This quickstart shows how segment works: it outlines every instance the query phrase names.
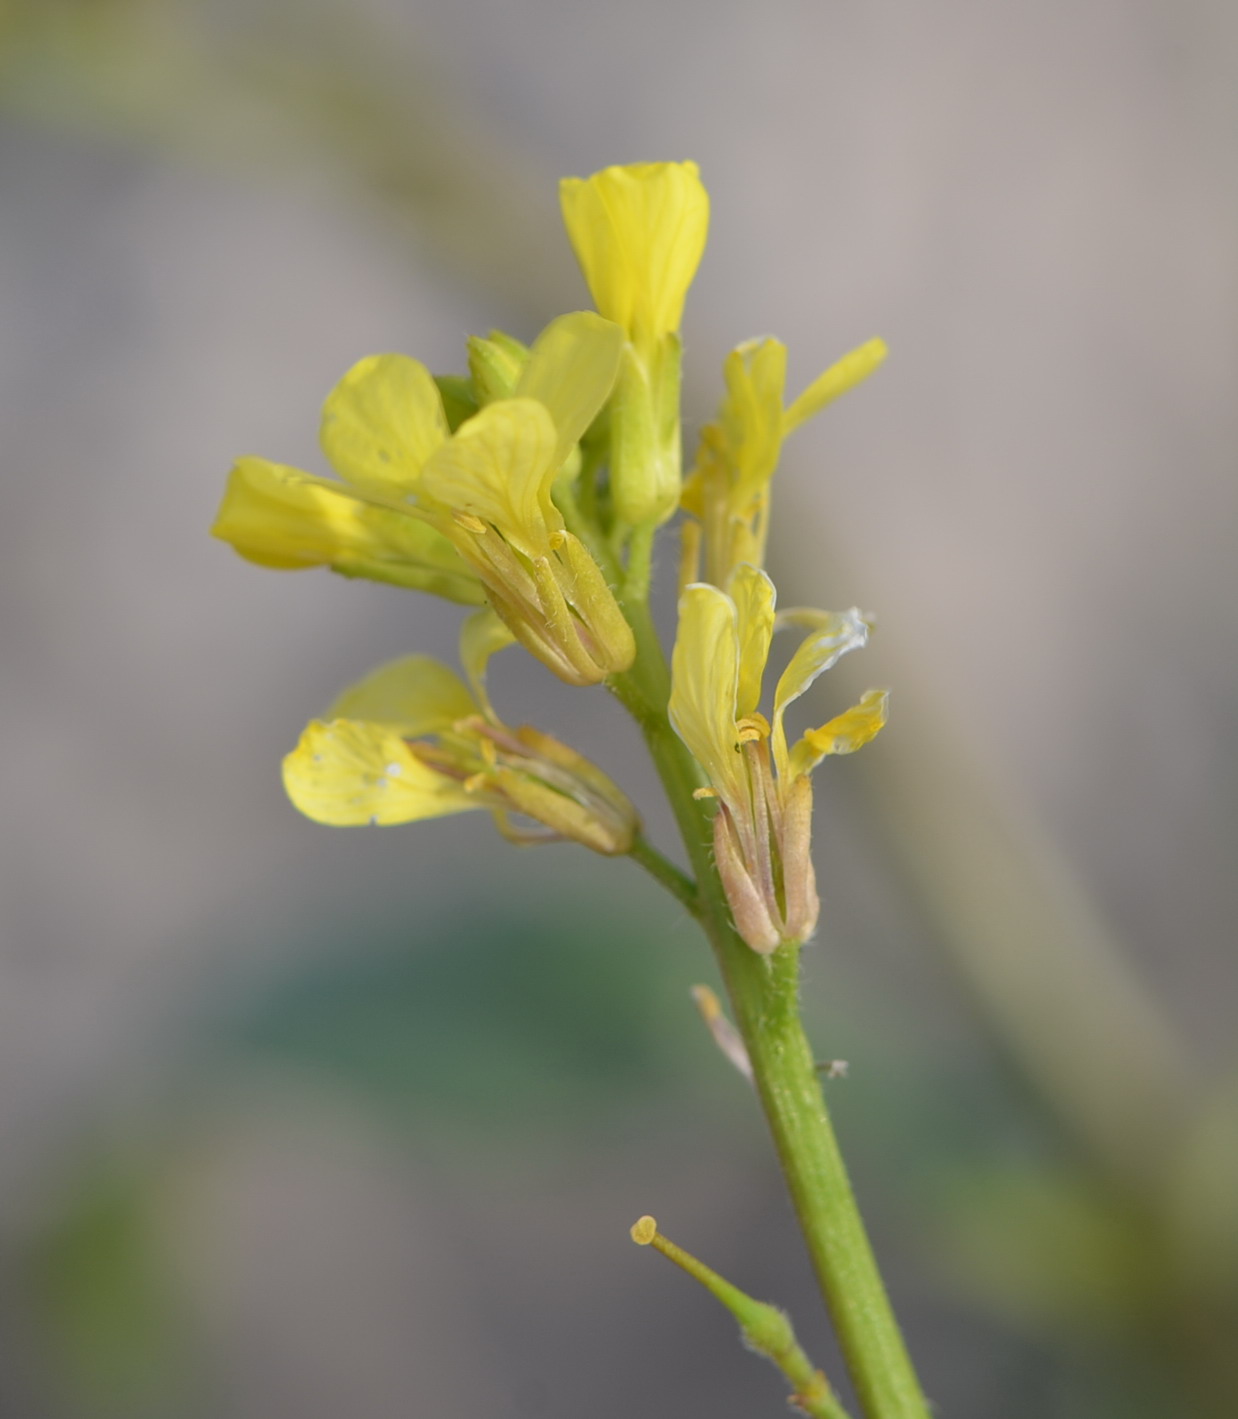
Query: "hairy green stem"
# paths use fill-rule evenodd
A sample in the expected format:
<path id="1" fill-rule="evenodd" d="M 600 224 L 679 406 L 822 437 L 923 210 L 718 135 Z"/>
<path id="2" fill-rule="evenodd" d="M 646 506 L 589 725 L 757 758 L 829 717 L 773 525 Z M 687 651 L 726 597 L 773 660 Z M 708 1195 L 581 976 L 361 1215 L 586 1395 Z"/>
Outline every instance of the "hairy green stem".
<path id="1" fill-rule="evenodd" d="M 646 604 L 633 599 L 626 606 L 639 649 L 634 667 L 612 681 L 612 688 L 638 720 L 676 816 L 698 884 L 701 922 L 713 946 L 753 1068 L 755 1082 L 803 1233 L 866 1419 L 927 1419 L 928 1410 L 882 1282 L 828 1117 L 813 1054 L 800 1021 L 798 991 L 799 947 L 783 946 L 767 958 L 753 951 L 736 932 L 713 860 L 709 811 L 692 793 L 703 782 L 699 768 L 670 726 L 666 713 L 669 691 L 669 672 Z"/>

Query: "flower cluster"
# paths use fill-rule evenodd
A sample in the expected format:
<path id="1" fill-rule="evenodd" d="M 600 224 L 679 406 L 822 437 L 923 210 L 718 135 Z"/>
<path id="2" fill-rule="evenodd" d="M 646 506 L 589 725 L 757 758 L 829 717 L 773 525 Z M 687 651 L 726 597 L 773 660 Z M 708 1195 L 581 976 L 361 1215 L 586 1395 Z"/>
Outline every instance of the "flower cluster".
<path id="1" fill-rule="evenodd" d="M 407 355 L 383 354 L 360 360 L 329 394 L 323 412 L 320 444 L 338 478 L 320 477 L 255 456 L 234 466 L 214 531 L 250 561 L 285 571 L 319 566 L 444 597 L 475 609 L 462 625 L 463 678 L 435 660 L 415 655 L 380 668 L 311 723 L 283 767 L 288 796 L 308 817 L 330 824 L 398 823 L 485 807 L 514 840 L 571 839 L 608 855 L 634 851 L 642 833 L 633 805 L 600 769 L 556 739 L 532 727 L 508 728 L 493 709 L 484 680 L 490 655 L 517 641 L 567 684 L 624 687 L 638 675 L 635 614 L 648 596 L 648 544 L 656 529 L 682 510 L 681 593 L 669 701 L 653 709 L 668 718 L 701 772 L 698 798 L 713 800 L 713 857 L 738 931 L 760 953 L 809 937 L 819 913 L 810 853 L 811 771 L 825 756 L 858 749 L 885 723 L 886 695 L 878 691 L 788 746 L 785 711 L 840 655 L 865 644 L 870 627 L 860 612 L 776 611 L 774 585 L 763 569 L 772 480 L 786 436 L 881 363 L 885 346 L 873 340 L 839 361 L 785 406 L 786 348 L 772 338 L 742 344 L 725 361 L 725 397 L 716 420 L 706 426 L 687 479 L 681 461 L 679 328 L 685 297 L 705 247 L 710 203 L 694 163 L 660 163 L 611 168 L 560 187 L 566 229 L 597 309 L 560 316 L 528 346 L 500 330 L 468 341 L 467 374 L 438 376 Z M 776 684 L 768 719 L 760 709 L 773 632 L 784 625 L 806 633 Z"/>

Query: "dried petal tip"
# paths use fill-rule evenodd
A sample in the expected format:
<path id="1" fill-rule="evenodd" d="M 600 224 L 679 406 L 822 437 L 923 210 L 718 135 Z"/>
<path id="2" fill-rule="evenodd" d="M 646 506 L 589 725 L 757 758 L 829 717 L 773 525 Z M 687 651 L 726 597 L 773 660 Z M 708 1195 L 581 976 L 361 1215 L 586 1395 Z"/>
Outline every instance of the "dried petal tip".
<path id="1" fill-rule="evenodd" d="M 652 1216 L 644 1215 L 630 1229 L 631 1238 L 637 1245 L 646 1246 L 652 1243 L 657 1233 L 657 1222 Z"/>

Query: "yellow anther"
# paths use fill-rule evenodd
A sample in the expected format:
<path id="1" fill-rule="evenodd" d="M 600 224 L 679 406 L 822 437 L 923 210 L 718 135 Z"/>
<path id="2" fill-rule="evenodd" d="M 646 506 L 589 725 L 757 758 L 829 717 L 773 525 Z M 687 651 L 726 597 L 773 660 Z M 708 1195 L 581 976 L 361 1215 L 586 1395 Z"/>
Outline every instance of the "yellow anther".
<path id="1" fill-rule="evenodd" d="M 700 787 L 693 791 L 693 799 L 700 800 L 713 799 L 718 797 L 716 791 L 711 787 Z"/>
<path id="2" fill-rule="evenodd" d="M 770 734 L 770 726 L 768 721 L 761 713 L 754 713 L 738 720 L 736 726 L 740 743 L 746 743 L 768 738 Z"/>
<path id="3" fill-rule="evenodd" d="M 473 514 L 460 510 L 454 510 L 452 514 L 454 521 L 465 530 L 477 535 L 485 534 L 487 530 L 487 524 Z"/>
<path id="4" fill-rule="evenodd" d="M 637 1245 L 644 1246 L 650 1245 L 657 1234 L 657 1226 L 656 1219 L 649 1215 L 644 1215 L 630 1229 L 631 1238 Z"/>
<path id="5" fill-rule="evenodd" d="M 465 780 L 462 786 L 465 792 L 470 794 L 478 792 L 485 786 L 487 775 L 483 772 L 478 772 Z"/>

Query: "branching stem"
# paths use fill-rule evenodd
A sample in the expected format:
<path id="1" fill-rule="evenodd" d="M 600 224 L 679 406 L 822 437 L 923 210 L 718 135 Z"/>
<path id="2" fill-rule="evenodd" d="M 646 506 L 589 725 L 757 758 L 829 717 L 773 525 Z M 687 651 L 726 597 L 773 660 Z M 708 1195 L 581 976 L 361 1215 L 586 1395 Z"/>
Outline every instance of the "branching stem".
<path id="1" fill-rule="evenodd" d="M 767 958 L 756 953 L 737 934 L 712 857 L 709 809 L 692 794 L 703 782 L 698 766 L 668 722 L 669 672 L 645 599 L 632 597 L 625 606 L 639 649 L 633 669 L 613 679 L 612 688 L 638 721 L 671 803 L 698 883 L 700 922 L 710 938 L 753 1069 L 755 1082 L 793 1202 L 865 1419 L 928 1419 L 928 1409 L 881 1279 L 828 1116 L 812 1053 L 799 1014 L 799 947 L 784 945 Z"/>

